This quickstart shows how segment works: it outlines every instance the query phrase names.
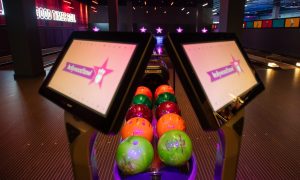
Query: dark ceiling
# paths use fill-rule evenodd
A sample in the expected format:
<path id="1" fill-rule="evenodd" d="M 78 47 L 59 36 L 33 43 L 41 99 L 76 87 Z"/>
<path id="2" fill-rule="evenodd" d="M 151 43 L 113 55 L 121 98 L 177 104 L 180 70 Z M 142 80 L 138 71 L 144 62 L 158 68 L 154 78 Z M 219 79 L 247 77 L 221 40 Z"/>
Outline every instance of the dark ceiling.
<path id="1" fill-rule="evenodd" d="M 209 4 L 207 5 L 212 7 L 213 0 L 133 0 L 131 1 L 133 6 L 140 6 L 167 7 L 175 6 L 178 7 L 194 7 L 198 5 L 201 5 L 205 3 L 207 3 Z M 108 0 L 77 0 L 77 1 L 85 3 L 89 5 L 93 4 L 92 3 L 92 1 L 96 1 L 100 5 L 107 5 Z M 118 0 L 119 5 L 121 6 L 125 6 L 129 0 Z"/>

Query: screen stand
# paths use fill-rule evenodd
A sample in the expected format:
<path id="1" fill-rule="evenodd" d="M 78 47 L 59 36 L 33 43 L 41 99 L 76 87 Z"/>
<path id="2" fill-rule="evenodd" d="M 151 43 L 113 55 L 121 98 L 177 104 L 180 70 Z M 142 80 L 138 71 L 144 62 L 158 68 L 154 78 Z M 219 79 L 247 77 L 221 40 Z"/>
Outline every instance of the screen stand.
<path id="1" fill-rule="evenodd" d="M 66 127 L 68 137 L 71 156 L 72 162 L 72 166 L 74 175 L 74 179 L 98 179 L 97 164 L 95 160 L 95 151 L 93 147 L 97 136 L 97 132 L 94 128 L 78 118 L 69 113 L 65 111 L 64 116 Z"/>
<path id="2" fill-rule="evenodd" d="M 240 150 L 241 140 L 243 130 L 244 118 L 244 109 L 240 111 L 218 130 L 219 140 L 219 141 L 217 145 L 216 162 L 214 179 L 218 179 L 216 180 L 223 179 L 235 179 L 236 175 L 239 155 Z"/>

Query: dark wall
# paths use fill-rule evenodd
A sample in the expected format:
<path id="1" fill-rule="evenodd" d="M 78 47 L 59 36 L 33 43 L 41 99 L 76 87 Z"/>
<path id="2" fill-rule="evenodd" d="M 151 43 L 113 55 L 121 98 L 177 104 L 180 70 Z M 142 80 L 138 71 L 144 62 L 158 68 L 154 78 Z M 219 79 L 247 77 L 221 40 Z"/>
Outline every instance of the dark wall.
<path id="1" fill-rule="evenodd" d="M 9 44 L 8 33 L 6 27 L 7 26 L 1 25 L 0 26 L 0 56 L 2 56 L 10 54 L 10 48 Z"/>
<path id="2" fill-rule="evenodd" d="M 241 40 L 244 47 L 247 48 L 255 49 L 289 56 L 300 58 L 300 29 L 244 29 L 243 32 L 242 38 Z"/>

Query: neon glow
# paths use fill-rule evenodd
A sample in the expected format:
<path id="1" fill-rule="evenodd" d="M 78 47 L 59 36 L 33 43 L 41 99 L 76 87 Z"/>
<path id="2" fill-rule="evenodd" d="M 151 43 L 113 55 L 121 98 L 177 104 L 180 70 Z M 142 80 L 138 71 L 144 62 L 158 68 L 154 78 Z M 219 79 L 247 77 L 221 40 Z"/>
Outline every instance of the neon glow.
<path id="1" fill-rule="evenodd" d="M 144 33 L 148 30 L 144 27 L 143 27 L 139 30 L 143 33 Z"/>
<path id="2" fill-rule="evenodd" d="M 3 4 L 2 0 L 0 0 L 0 15 L 5 15 L 4 11 Z"/>
<path id="3" fill-rule="evenodd" d="M 207 33 L 208 30 L 204 27 L 201 31 L 203 33 Z"/>
<path id="4" fill-rule="evenodd" d="M 184 30 L 180 27 L 179 27 L 176 29 L 178 33 L 180 33 Z"/>
<path id="5" fill-rule="evenodd" d="M 95 26 L 93 29 L 94 32 L 97 32 L 101 30 L 99 28 Z"/>
<path id="6" fill-rule="evenodd" d="M 157 33 L 162 33 L 162 31 L 163 29 L 159 27 L 156 29 Z"/>
<path id="7" fill-rule="evenodd" d="M 60 11 L 47 9 L 48 8 L 36 7 L 36 13 L 37 19 L 53 21 L 58 21 L 69 22 L 76 23 L 76 19 L 75 14 L 68 13 Z"/>

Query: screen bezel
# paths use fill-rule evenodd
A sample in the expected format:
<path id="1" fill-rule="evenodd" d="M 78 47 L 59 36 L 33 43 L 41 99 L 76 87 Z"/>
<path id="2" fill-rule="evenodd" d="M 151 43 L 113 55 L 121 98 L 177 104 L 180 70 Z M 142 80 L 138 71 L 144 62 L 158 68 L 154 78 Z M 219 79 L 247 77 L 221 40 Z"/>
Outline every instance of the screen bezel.
<path id="1" fill-rule="evenodd" d="M 215 115 L 220 115 L 221 112 L 230 108 L 230 113 L 234 114 L 239 111 L 264 89 L 263 85 L 252 65 L 249 63 L 249 59 L 247 55 L 243 49 L 237 38 L 234 34 L 226 33 L 211 33 L 207 34 L 191 33 L 180 34 L 170 33 L 167 37 L 166 43 L 166 47 L 171 59 L 172 63 L 173 63 L 186 92 L 201 125 L 204 130 L 215 130 L 217 129 L 230 120 L 230 119 L 223 120 Z M 189 44 L 204 43 L 217 42 L 221 42 L 224 41 L 235 41 L 245 60 L 249 67 L 252 71 L 255 78 L 258 83 L 250 89 L 243 97 L 240 97 L 244 102 L 235 109 L 232 109 L 231 106 L 233 106 L 233 102 L 228 104 L 218 111 L 214 111 L 211 105 L 203 87 L 184 49 L 182 45 Z"/>
<path id="2" fill-rule="evenodd" d="M 95 128 L 105 133 L 116 133 L 121 126 L 128 108 L 134 95 L 134 92 L 142 76 L 147 65 L 147 63 L 151 56 L 154 45 L 154 39 L 152 35 L 147 33 L 112 32 L 92 32 L 82 31 L 80 32 L 73 32 L 58 57 L 49 73 L 43 83 L 39 91 L 41 95 L 42 95 L 67 111 L 77 116 Z M 131 57 L 123 75 L 105 115 L 87 106 L 72 98 L 62 94 L 51 88 L 48 85 L 68 50 L 73 40 L 82 40 L 115 43 L 132 44 L 136 45 L 135 49 Z"/>

